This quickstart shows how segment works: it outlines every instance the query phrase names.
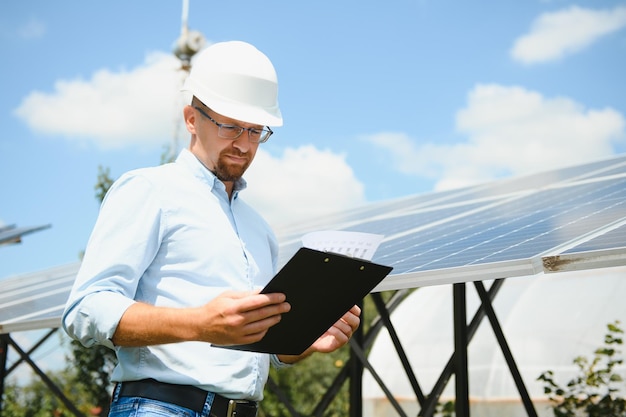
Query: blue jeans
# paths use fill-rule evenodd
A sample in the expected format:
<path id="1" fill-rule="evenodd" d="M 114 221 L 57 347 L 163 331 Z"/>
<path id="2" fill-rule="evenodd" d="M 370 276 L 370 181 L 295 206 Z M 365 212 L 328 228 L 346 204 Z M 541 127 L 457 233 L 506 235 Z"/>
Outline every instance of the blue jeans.
<path id="1" fill-rule="evenodd" d="M 193 410 L 173 404 L 156 400 L 137 397 L 119 397 L 120 386 L 118 385 L 114 391 L 110 408 L 109 417 L 165 417 L 170 416 L 193 417 L 209 417 L 209 413 L 212 405 L 213 399 L 213 395 L 208 395 L 208 397 L 201 414 Z"/>

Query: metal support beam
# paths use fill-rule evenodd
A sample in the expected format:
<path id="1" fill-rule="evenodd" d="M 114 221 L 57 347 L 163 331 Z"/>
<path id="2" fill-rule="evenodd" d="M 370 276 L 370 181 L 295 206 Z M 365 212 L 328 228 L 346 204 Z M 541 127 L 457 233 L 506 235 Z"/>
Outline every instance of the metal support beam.
<path id="1" fill-rule="evenodd" d="M 403 367 L 418 401 L 421 407 L 425 402 L 425 396 L 417 380 L 417 378 L 411 366 L 407 355 L 400 342 L 399 337 L 391 321 L 390 315 L 381 297 L 380 293 L 376 293 L 372 294 L 373 301 L 374 301 L 380 316 L 380 318 L 384 325 L 387 329 Z"/>
<path id="2" fill-rule="evenodd" d="M 7 374 L 6 367 L 8 352 L 8 334 L 0 334 L 0 417 L 2 414 L 3 402 L 2 402 L 4 395 L 4 387 L 5 379 Z"/>
<path id="3" fill-rule="evenodd" d="M 469 404 L 469 388 L 468 365 L 468 339 L 466 309 L 466 287 L 465 283 L 453 284 L 453 294 L 454 334 L 455 359 L 454 362 L 455 384 L 455 412 L 457 417 L 470 417 Z"/>
<path id="4" fill-rule="evenodd" d="M 363 412 L 362 407 L 362 378 L 364 367 L 362 362 L 358 360 L 352 360 L 350 363 L 350 411 L 349 413 L 350 417 L 361 417 Z M 359 326 L 352 336 L 352 340 L 359 346 L 363 346 L 364 342 L 364 333 L 363 326 Z M 363 313 L 363 300 L 358 304 Z M 353 350 L 351 350 L 351 355 L 354 355 Z"/>
<path id="5" fill-rule="evenodd" d="M 61 401 L 72 414 L 77 417 L 85 417 L 67 397 L 60 390 L 50 378 L 35 364 L 27 353 L 21 349 L 21 347 L 7 334 L 1 336 L 6 337 L 7 343 L 20 355 L 21 359 L 29 364 L 29 365 L 48 387 Z"/>
<path id="6" fill-rule="evenodd" d="M 341 369 L 336 376 L 331 385 L 318 403 L 311 415 L 317 417 L 321 417 L 339 391 L 344 382 L 349 378 L 354 361 L 360 362 L 372 374 L 391 403 L 396 409 L 401 417 L 406 417 L 401 408 L 391 393 L 384 384 L 368 361 L 365 353 L 373 344 L 377 335 L 385 325 L 384 320 L 379 316 L 373 320 L 371 325 L 367 332 L 364 336 L 362 344 L 355 343 L 354 337 L 350 341 L 351 353 L 348 361 Z M 384 311 L 388 315 L 397 308 L 410 292 L 407 289 L 395 291 L 385 305 Z M 350 403 L 358 401 L 362 404 L 362 394 L 357 398 L 350 396 Z M 376 297 L 380 297 L 379 293 L 373 293 L 369 296 Z"/>
<path id="7" fill-rule="evenodd" d="M 58 329 L 54 328 L 47 333 L 34 345 L 26 352 L 26 356 L 29 357 L 41 346 L 45 343 L 45 341 L 55 333 L 56 333 Z M 11 367 L 7 371 L 6 375 L 10 374 L 17 367 L 24 362 L 23 358 L 18 359 L 20 360 L 15 361 Z"/>
<path id="8" fill-rule="evenodd" d="M 475 286 L 485 310 L 499 345 L 502 351 L 521 398 L 524 406 L 529 417 L 537 417 L 536 411 L 533 405 L 520 373 L 507 342 L 492 305 L 488 298 L 487 293 L 482 282 L 475 282 Z"/>
<path id="9" fill-rule="evenodd" d="M 2 414 L 2 401 L 4 394 L 5 382 L 8 375 L 25 360 L 21 358 L 14 363 L 11 367 L 7 369 L 7 362 L 9 345 L 10 335 L 8 334 L 0 334 L 0 417 Z M 26 354 L 28 357 L 48 339 L 53 334 L 58 330 L 56 328 L 51 330 L 36 343 Z"/>
<path id="10" fill-rule="evenodd" d="M 427 398 L 426 402 L 417 416 L 424 417 L 431 417 L 434 415 L 437 404 L 442 393 L 450 378 L 454 371 L 455 354 L 454 351 L 447 363 Z M 468 327 L 468 343 L 472 340 L 479 326 L 486 314 L 484 306 L 481 304 L 474 315 Z M 488 291 L 488 299 L 492 302 L 505 280 L 500 279 L 494 281 Z"/>
<path id="11" fill-rule="evenodd" d="M 372 376 L 376 381 L 379 385 L 389 400 L 391 404 L 395 409 L 401 417 L 408 417 L 403 410 L 391 392 L 386 386 L 367 358 L 365 353 L 358 344 L 354 343 L 351 339 L 350 344 L 353 352 L 370 372 Z M 362 403 L 362 397 L 361 400 Z"/>

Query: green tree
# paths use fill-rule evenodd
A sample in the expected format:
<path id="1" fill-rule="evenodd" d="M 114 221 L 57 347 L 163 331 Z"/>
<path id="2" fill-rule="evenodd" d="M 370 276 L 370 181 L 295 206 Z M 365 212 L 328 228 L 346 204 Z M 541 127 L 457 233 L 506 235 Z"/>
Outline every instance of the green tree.
<path id="1" fill-rule="evenodd" d="M 113 385 L 110 378 L 113 369 L 117 361 L 114 351 L 103 346 L 97 345 L 87 349 L 74 339 L 71 343 L 71 357 L 68 358 L 68 363 L 71 363 L 74 370 L 68 382 L 71 384 L 65 388 L 77 387 L 87 401 L 100 411 L 96 415 L 104 416 L 108 415 L 109 407 Z"/>
<path id="2" fill-rule="evenodd" d="M 113 183 L 114 181 L 110 175 L 110 169 L 99 166 L 98 169 L 97 183 L 94 187 L 96 194 L 96 199 L 100 202 L 102 202 L 107 192 Z"/>
<path id="3" fill-rule="evenodd" d="M 66 417 L 75 416 L 65 406 L 61 400 L 52 393 L 47 385 L 40 378 L 34 378 L 30 383 L 25 385 L 12 382 L 6 385 L 3 405 L 2 416 L 7 417 Z M 49 372 L 47 375 L 72 403 L 77 409 L 85 415 L 96 415 L 101 410 L 91 399 L 90 395 L 84 390 L 84 384 L 76 384 L 75 368 L 69 367 L 61 371 Z"/>
<path id="4" fill-rule="evenodd" d="M 618 394 L 626 392 L 626 385 L 622 376 L 616 372 L 615 367 L 621 365 L 623 361 L 619 348 L 623 343 L 622 336 L 624 332 L 620 325 L 620 321 L 606 325 L 608 330 L 604 340 L 604 346 L 595 350 L 592 359 L 581 356 L 575 358 L 573 362 L 578 368 L 578 374 L 563 387 L 554 380 L 554 373 L 549 370 L 540 375 L 538 379 L 544 383 L 544 390 L 553 404 L 553 410 L 556 417 L 573 417 L 585 415 L 589 417 L 626 417 L 626 400 Z"/>

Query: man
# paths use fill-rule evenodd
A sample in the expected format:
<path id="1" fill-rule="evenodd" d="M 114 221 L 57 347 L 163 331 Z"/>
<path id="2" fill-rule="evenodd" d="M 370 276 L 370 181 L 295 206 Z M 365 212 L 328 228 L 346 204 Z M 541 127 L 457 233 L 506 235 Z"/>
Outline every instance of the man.
<path id="1" fill-rule="evenodd" d="M 212 45 L 198 55 L 184 87 L 194 98 L 183 110 L 185 125 L 191 135 L 190 147 L 181 152 L 175 163 L 127 172 L 111 187 L 103 203 L 63 316 L 63 326 L 68 334 L 86 346 L 101 344 L 116 350 L 118 362 L 111 379 L 116 382 L 110 416 L 151 415 L 176 415 L 230 417 L 256 416 L 257 403 L 262 397 L 270 363 L 278 367 L 287 366 L 315 352 L 331 352 L 346 344 L 359 323 L 360 310 L 355 306 L 300 356 L 271 355 L 220 348 L 212 345 L 247 344 L 257 341 L 291 309 L 283 294 L 260 294 L 259 290 L 275 275 L 278 247 L 275 236 L 265 221 L 238 196 L 247 185 L 242 176 L 252 161 L 260 143 L 266 141 L 272 133 L 270 126 L 282 126 L 282 118 L 277 99 L 278 84 L 274 67 L 267 57 L 251 45 L 243 42 L 225 42 Z"/>

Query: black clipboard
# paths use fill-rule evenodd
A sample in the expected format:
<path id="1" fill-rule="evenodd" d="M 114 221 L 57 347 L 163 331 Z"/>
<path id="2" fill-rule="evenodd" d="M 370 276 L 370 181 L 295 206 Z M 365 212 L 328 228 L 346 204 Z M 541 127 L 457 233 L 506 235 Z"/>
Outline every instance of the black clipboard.
<path id="1" fill-rule="evenodd" d="M 260 293 L 284 293 L 292 309 L 284 315 L 279 323 L 270 328 L 262 340 L 251 344 L 241 345 L 218 346 L 224 348 L 267 353 L 298 355 L 302 353 L 352 307 L 361 300 L 390 273 L 393 268 L 368 261 L 343 255 L 311 249 L 302 247 L 293 256 Z"/>

